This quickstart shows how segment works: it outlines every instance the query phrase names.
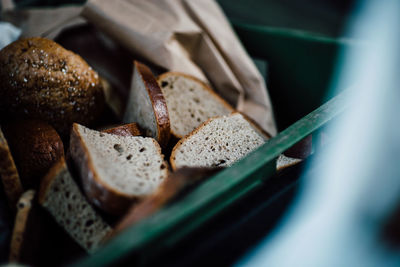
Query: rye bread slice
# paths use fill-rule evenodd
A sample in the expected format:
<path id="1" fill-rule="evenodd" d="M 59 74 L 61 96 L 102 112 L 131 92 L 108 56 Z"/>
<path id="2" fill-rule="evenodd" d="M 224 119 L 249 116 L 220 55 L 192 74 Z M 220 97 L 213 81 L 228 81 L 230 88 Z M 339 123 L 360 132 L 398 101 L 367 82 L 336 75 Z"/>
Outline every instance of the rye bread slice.
<path id="1" fill-rule="evenodd" d="M 161 152 L 161 148 L 153 138 L 137 136 L 121 136 L 95 131 L 74 123 L 72 130 L 70 141 L 70 148 L 71 156 L 81 175 L 84 190 L 91 202 L 108 213 L 118 215 L 122 214 L 133 204 L 137 203 L 146 196 L 152 193 L 168 175 L 168 167 Z"/>
<path id="2" fill-rule="evenodd" d="M 3 185 L 4 190 L 8 200 L 9 206 L 14 210 L 16 209 L 16 205 L 19 199 L 23 192 L 23 189 L 18 172 L 14 161 L 8 144 L 0 127 L 0 174 Z"/>
<path id="3" fill-rule="evenodd" d="M 223 168 L 182 168 L 170 174 L 167 179 L 165 179 L 158 189 L 151 195 L 139 204 L 131 208 L 121 220 L 116 225 L 112 234 L 113 237 L 130 226 L 147 217 L 175 199 L 203 180 L 215 174 Z"/>
<path id="4" fill-rule="evenodd" d="M 163 94 L 166 101 L 170 118 L 171 132 L 176 138 L 181 138 L 187 135 L 204 122 L 210 118 L 218 116 L 228 115 L 234 112 L 234 108 L 230 106 L 227 102 L 212 90 L 208 85 L 194 77 L 189 75 L 177 72 L 168 72 L 158 76 L 157 81 L 161 88 Z"/>
<path id="5" fill-rule="evenodd" d="M 27 190 L 20 198 L 17 205 L 17 214 L 15 220 L 11 241 L 9 259 L 10 262 L 16 263 L 35 264 L 37 259 L 35 257 L 40 246 L 35 246 L 41 237 L 41 225 L 39 219 L 40 219 L 35 201 L 36 192 L 33 190 Z"/>
<path id="6" fill-rule="evenodd" d="M 129 124 L 124 124 L 120 125 L 110 128 L 102 130 L 101 129 L 102 132 L 116 135 L 123 136 L 141 136 L 142 134 L 140 129 L 137 123 L 127 123 Z"/>
<path id="7" fill-rule="evenodd" d="M 111 230 L 110 226 L 100 217 L 88 202 L 71 176 L 63 158 L 54 165 L 43 179 L 41 183 L 39 194 L 39 202 L 52 216 L 59 225 L 83 248 L 89 253 L 95 252 L 101 242 Z"/>
<path id="8" fill-rule="evenodd" d="M 123 121 L 126 123 L 137 122 L 141 128 L 145 131 L 145 135 L 156 139 L 162 147 L 167 144 L 170 136 L 170 124 L 169 115 L 166 102 L 162 92 L 153 74 L 149 68 L 143 64 L 136 61 L 134 61 L 134 70 L 129 97 Z"/>
<path id="9" fill-rule="evenodd" d="M 177 143 L 172 152 L 170 158 L 171 166 L 173 170 L 186 166 L 191 167 L 206 167 L 229 166 L 263 144 L 269 137 L 258 127 L 244 118 L 240 113 L 236 112 L 230 115 L 212 118 L 207 121 Z"/>

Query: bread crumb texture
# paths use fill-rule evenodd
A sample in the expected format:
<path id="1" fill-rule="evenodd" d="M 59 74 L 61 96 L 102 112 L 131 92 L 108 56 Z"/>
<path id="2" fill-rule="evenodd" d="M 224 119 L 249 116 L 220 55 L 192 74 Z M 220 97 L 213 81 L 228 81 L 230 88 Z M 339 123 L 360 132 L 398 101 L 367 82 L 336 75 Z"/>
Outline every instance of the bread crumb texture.
<path id="1" fill-rule="evenodd" d="M 102 240 L 111 230 L 111 229 L 102 219 L 88 203 L 69 173 L 65 166 L 57 175 L 53 180 L 47 192 L 43 203 L 42 204 L 53 216 L 59 225 L 60 225 L 84 248 L 90 252 L 94 252 Z"/>
<path id="2" fill-rule="evenodd" d="M 152 138 L 137 136 L 121 136 L 99 132 L 79 125 L 79 131 L 83 140 L 87 147 L 95 169 L 101 181 L 111 187 L 119 191 L 129 195 L 144 196 L 153 192 L 166 177 L 168 170 L 159 146 L 157 142 Z"/>
<path id="3" fill-rule="evenodd" d="M 264 138 L 258 134 L 256 130 L 252 128 L 248 121 L 239 113 L 235 113 L 229 116 L 218 117 L 210 120 L 196 130 L 178 145 L 173 153 L 171 161 L 175 161 L 175 168 L 179 168 L 185 166 L 193 167 L 198 166 L 212 167 L 221 166 L 229 166 L 238 160 L 242 158 L 265 142 Z"/>
<path id="4" fill-rule="evenodd" d="M 222 99 L 217 95 L 211 92 L 211 89 L 206 89 L 202 83 L 194 79 L 188 78 L 187 76 L 170 74 L 172 75 L 160 76 L 163 78 L 158 81 L 166 101 L 171 123 L 171 130 L 177 137 L 182 137 L 191 132 L 201 124 L 212 117 L 225 115 L 229 115 L 233 110 L 228 104 L 224 103 Z"/>

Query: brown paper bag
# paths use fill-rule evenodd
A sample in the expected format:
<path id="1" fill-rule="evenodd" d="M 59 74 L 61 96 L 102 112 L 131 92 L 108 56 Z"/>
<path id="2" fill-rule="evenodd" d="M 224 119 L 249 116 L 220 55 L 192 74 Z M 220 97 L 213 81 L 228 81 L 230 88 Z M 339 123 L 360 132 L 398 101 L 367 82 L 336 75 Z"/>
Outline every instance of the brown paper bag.
<path id="1" fill-rule="evenodd" d="M 214 0 L 177 0 L 173 1 L 153 0 L 119 0 L 115 1 L 101 0 L 89 0 L 83 10 L 82 15 L 101 30 L 135 54 L 156 65 L 172 71 L 178 71 L 191 74 L 206 82 L 210 81 L 216 91 L 237 108 L 259 123 L 266 131 L 275 136 L 276 130 L 270 100 L 262 77 L 238 40 L 220 8 Z"/>

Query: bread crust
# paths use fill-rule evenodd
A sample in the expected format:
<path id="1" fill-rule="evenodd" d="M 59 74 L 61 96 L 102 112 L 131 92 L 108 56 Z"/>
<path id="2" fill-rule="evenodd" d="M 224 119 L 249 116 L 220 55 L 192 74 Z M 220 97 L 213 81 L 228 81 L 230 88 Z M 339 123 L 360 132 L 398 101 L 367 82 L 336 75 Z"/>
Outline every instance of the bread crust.
<path id="1" fill-rule="evenodd" d="M 20 178 L 24 188 L 38 188 L 40 183 L 40 179 L 45 175 L 52 165 L 64 156 L 64 149 L 62 141 L 60 137 L 54 128 L 45 122 L 38 120 L 22 120 L 16 122 L 4 125 L 4 133 L 6 136 L 12 152 L 15 162 L 18 167 Z"/>
<path id="2" fill-rule="evenodd" d="M 169 115 L 165 99 L 156 79 L 150 69 L 145 65 L 137 61 L 134 61 L 134 66 L 138 71 L 145 85 L 148 94 L 151 101 L 157 124 L 157 140 L 162 147 L 166 146 L 170 137 L 171 132 L 170 127 L 170 122 Z"/>
<path id="3" fill-rule="evenodd" d="M 16 217 L 12 235 L 11 240 L 9 259 L 10 262 L 27 263 L 33 263 L 35 255 L 35 249 L 30 242 L 33 242 L 37 240 L 32 240 L 32 237 L 39 237 L 39 233 L 33 233 L 30 231 L 36 231 L 35 226 L 40 227 L 35 220 L 37 219 L 34 208 L 34 204 L 35 190 L 27 190 L 21 197 L 18 202 L 18 211 Z M 34 235 L 29 239 L 28 235 Z"/>
<path id="4" fill-rule="evenodd" d="M 11 209 L 14 210 L 16 209 L 16 205 L 19 199 L 23 192 L 23 189 L 17 169 L 9 147 L 7 141 L 4 136 L 0 126 L 0 174 L 3 185 L 4 190 L 8 200 L 8 203 Z"/>
<path id="5" fill-rule="evenodd" d="M 162 81 L 165 77 L 172 76 L 183 76 L 194 81 L 199 84 L 207 91 L 212 95 L 216 98 L 215 99 L 232 112 L 235 112 L 235 109 L 224 99 L 213 90 L 209 85 L 195 77 L 191 75 L 179 72 L 174 71 L 170 71 L 162 74 L 157 77 L 157 82 L 159 85 L 161 80 Z M 175 137 L 179 139 L 185 137 L 173 132 L 172 127 L 171 129 L 171 134 L 175 136 Z"/>
<path id="6" fill-rule="evenodd" d="M 110 214 L 119 215 L 123 214 L 132 205 L 137 203 L 145 197 L 141 196 L 133 196 L 119 191 L 109 186 L 101 180 L 94 166 L 87 147 L 79 133 L 78 124 L 74 123 L 72 128 L 70 142 L 70 147 L 71 155 L 76 165 L 79 166 L 80 173 L 84 190 L 89 200 L 95 205 Z M 157 146 L 158 151 L 161 155 L 161 150 L 157 142 L 153 138 L 152 140 Z M 164 160 L 164 162 L 167 167 L 167 163 Z"/>
<path id="7" fill-rule="evenodd" d="M 38 200 L 39 204 L 43 205 L 45 202 L 47 193 L 50 188 L 53 181 L 63 169 L 67 168 L 64 157 L 61 157 L 50 169 L 47 173 L 42 179 L 40 184 L 38 196 Z"/>
<path id="8" fill-rule="evenodd" d="M 38 37 L 17 40 L 0 51 L 0 119 L 6 121 L 17 118 L 25 117 L 45 120 L 54 126 L 61 135 L 68 135 L 72 122 L 76 122 L 87 125 L 94 121 L 101 113 L 104 106 L 104 95 L 101 83 L 97 73 L 78 55 L 68 50 L 51 40 Z"/>
<path id="9" fill-rule="evenodd" d="M 102 132 L 116 135 L 123 136 L 142 136 L 142 135 L 141 131 L 137 123 L 127 123 L 129 124 L 124 124 L 110 128 L 102 130 Z"/>
<path id="10" fill-rule="evenodd" d="M 170 164 L 173 171 L 176 171 L 177 169 L 175 161 L 175 155 L 177 150 L 181 145 L 184 142 L 190 137 L 198 132 L 206 125 L 211 121 L 217 118 L 220 118 L 224 116 L 216 116 L 210 118 L 184 137 L 179 140 L 172 150 L 170 158 Z M 237 111 L 232 113 L 228 116 L 231 116 L 235 114 L 239 114 L 242 115 L 250 124 L 253 128 L 254 129 L 259 132 L 260 135 L 264 135 L 265 140 L 269 139 L 268 134 L 259 126 L 254 122 L 248 119 L 248 117 Z"/>

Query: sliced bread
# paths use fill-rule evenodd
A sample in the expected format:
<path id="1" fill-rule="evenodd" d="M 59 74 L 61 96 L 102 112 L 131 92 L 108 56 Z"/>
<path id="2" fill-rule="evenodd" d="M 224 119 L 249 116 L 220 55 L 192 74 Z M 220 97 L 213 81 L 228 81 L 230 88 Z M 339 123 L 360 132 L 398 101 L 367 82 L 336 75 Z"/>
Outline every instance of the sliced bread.
<path id="1" fill-rule="evenodd" d="M 170 124 L 168 111 L 166 102 L 161 90 L 154 76 L 149 68 L 143 64 L 136 61 L 134 61 L 134 70 L 129 97 L 123 121 L 126 123 L 137 122 L 141 128 L 145 131 L 145 135 L 154 138 L 159 142 L 161 146 L 165 146 L 168 142 L 170 135 Z"/>
<path id="2" fill-rule="evenodd" d="M 163 182 L 157 190 L 151 195 L 139 204 L 136 206 L 131 208 L 115 227 L 112 236 L 117 234 L 127 228 L 131 225 L 147 217 L 158 210 L 171 201 L 190 188 L 206 178 L 215 174 L 223 168 L 182 168 L 172 173 Z"/>
<path id="3" fill-rule="evenodd" d="M 0 174 L 3 185 L 4 190 L 8 200 L 9 205 L 13 210 L 16 209 L 16 205 L 19 199 L 23 192 L 23 189 L 18 172 L 13 158 L 7 141 L 0 127 Z"/>
<path id="4" fill-rule="evenodd" d="M 253 150 L 265 143 L 268 138 L 255 124 L 251 123 L 247 120 L 239 113 L 236 112 L 228 116 L 211 118 L 187 136 L 179 141 L 173 149 L 170 159 L 172 169 L 174 170 L 185 166 L 192 167 L 206 167 L 229 166 L 249 153 Z"/>
<path id="5" fill-rule="evenodd" d="M 127 123 L 129 124 L 125 124 L 102 130 L 102 132 L 116 135 L 123 136 L 141 136 L 142 134 L 138 125 L 136 124 L 138 123 Z"/>
<path id="6" fill-rule="evenodd" d="M 168 72 L 158 76 L 157 81 L 160 86 L 166 101 L 170 118 L 171 128 L 172 134 L 178 138 L 184 137 L 208 119 L 217 116 L 228 115 L 235 110 L 223 99 L 219 96 L 206 84 L 194 77 L 186 74 L 175 72 Z"/>
<path id="7" fill-rule="evenodd" d="M 53 127 L 44 121 L 36 120 L 30 119 L 32 120 L 21 120 L 3 125 L 4 134 L 6 137 L 14 158 L 20 177 L 22 185 L 26 189 L 32 188 L 37 189 L 40 184 L 40 180 L 48 171 L 52 165 L 62 157 L 64 157 L 64 148 L 61 138 Z"/>
<path id="8" fill-rule="evenodd" d="M 71 132 L 70 145 L 71 156 L 80 172 L 84 189 L 89 199 L 98 207 L 109 213 L 118 215 L 124 213 L 129 207 L 154 191 L 168 174 L 168 167 L 161 152 L 161 148 L 153 138 L 136 136 L 121 136 L 104 133 L 89 129 L 78 124 L 74 124 Z"/>
<path id="9" fill-rule="evenodd" d="M 111 229 L 107 223 L 100 217 L 88 202 L 71 176 L 63 158 L 54 165 L 42 180 L 39 193 L 39 202 L 53 217 L 58 224 L 82 247 L 89 253 L 93 253 L 97 248 L 106 235 L 110 233 Z"/>
<path id="10" fill-rule="evenodd" d="M 38 219 L 37 209 L 35 201 L 35 196 L 36 192 L 33 190 L 27 190 L 21 197 L 18 202 L 17 207 L 17 213 L 14 225 L 11 241 L 9 259 L 10 262 L 32 264 L 36 263 L 35 257 L 38 247 L 34 245 L 40 237 L 40 223 Z"/>

